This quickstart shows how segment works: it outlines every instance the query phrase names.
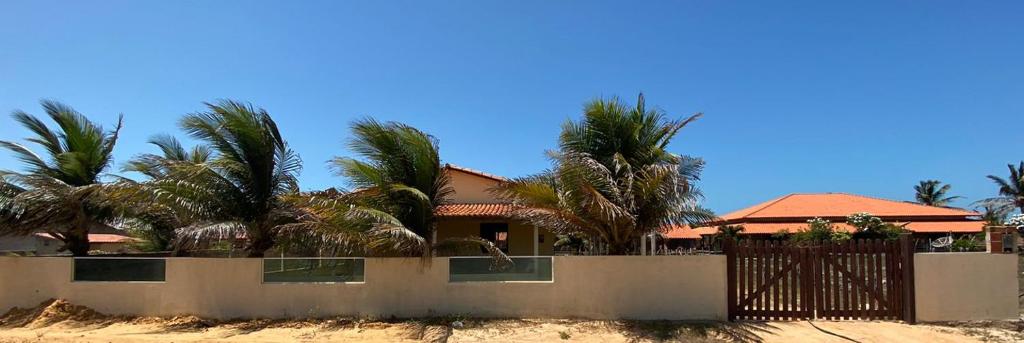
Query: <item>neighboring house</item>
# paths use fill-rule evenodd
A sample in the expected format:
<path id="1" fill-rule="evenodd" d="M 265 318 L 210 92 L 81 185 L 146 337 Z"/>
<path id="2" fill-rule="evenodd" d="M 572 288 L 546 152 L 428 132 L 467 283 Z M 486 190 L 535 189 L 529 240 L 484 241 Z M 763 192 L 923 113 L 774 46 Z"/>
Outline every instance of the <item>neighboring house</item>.
<path id="1" fill-rule="evenodd" d="M 51 255 L 70 254 L 67 252 L 57 252 L 57 250 L 62 244 L 62 242 L 48 234 L 44 233 L 35 233 L 35 234 L 19 236 L 8 236 L 0 237 L 0 254 L 9 253 L 39 255 Z M 94 251 L 113 252 L 131 252 L 130 245 L 138 239 L 123 235 L 108 233 L 102 233 L 100 234 L 89 234 L 90 250 Z"/>
<path id="2" fill-rule="evenodd" d="M 914 234 L 914 238 L 931 239 L 945 236 L 982 233 L 985 225 L 977 212 L 955 208 L 930 206 L 914 203 L 841 193 L 821 193 L 817 194 L 791 194 L 743 209 L 723 215 L 719 220 L 695 228 L 683 227 L 675 228 L 665 235 L 671 244 L 680 245 L 692 244 L 703 237 L 716 234 L 718 225 L 742 225 L 745 229 L 739 234 L 767 237 L 779 232 L 794 232 L 808 228 L 807 220 L 818 217 L 831 221 L 838 229 L 853 232 L 854 228 L 845 223 L 848 215 L 864 211 L 885 221 L 902 225 Z"/>
<path id="3" fill-rule="evenodd" d="M 468 237 L 477 236 L 490 240 L 510 256 L 548 256 L 553 254 L 553 244 L 557 239 L 551 232 L 537 228 L 512 218 L 511 214 L 514 208 L 512 204 L 491 194 L 490 189 L 506 179 L 502 177 L 467 168 L 446 164 L 445 171 L 448 175 L 454 192 L 448 203 L 439 207 L 436 213 L 438 219 L 437 240 L 455 237 Z"/>

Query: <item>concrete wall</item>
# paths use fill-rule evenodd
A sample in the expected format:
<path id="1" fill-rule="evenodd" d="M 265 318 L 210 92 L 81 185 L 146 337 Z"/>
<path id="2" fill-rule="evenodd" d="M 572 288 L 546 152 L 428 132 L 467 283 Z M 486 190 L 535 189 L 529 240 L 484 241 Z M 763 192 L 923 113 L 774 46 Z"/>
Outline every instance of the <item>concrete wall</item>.
<path id="1" fill-rule="evenodd" d="M 1017 254 L 965 253 L 917 253 L 915 257 L 915 278 L 917 319 L 924 322 L 937 321 L 996 320 L 1015 319 L 1019 317 L 1018 300 L 1018 281 Z"/>
<path id="2" fill-rule="evenodd" d="M 457 314 L 479 317 L 555 317 L 559 318 L 630 319 L 724 320 L 726 316 L 725 256 L 602 256 L 598 257 L 554 257 L 554 282 L 503 283 L 499 282 L 449 283 L 447 258 L 434 258 L 428 265 L 415 258 L 370 258 L 365 263 L 365 283 L 337 284 L 262 284 L 260 259 L 168 258 L 166 283 L 70 282 L 72 263 L 70 258 L 32 258 L 0 257 L 0 312 L 15 306 L 24 307 L 33 306 L 48 298 L 61 298 L 111 314 L 160 315 L 194 314 L 211 318 L 332 316 L 337 315 L 410 317 Z"/>
<path id="3" fill-rule="evenodd" d="M 452 188 L 454 189 L 454 193 L 451 198 L 451 202 L 456 203 L 499 203 L 504 202 L 491 194 L 489 190 L 493 187 L 497 185 L 498 181 L 491 179 L 457 170 L 449 170 L 450 183 Z"/>

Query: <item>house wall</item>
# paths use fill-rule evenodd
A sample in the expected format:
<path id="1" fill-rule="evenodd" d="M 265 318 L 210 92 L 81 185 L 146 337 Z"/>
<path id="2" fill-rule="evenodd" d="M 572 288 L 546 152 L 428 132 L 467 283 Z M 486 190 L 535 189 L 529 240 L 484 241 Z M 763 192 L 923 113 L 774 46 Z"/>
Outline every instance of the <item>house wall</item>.
<path id="1" fill-rule="evenodd" d="M 4 236 L 0 237 L 0 252 L 23 252 L 36 251 L 36 242 L 34 236 L 26 235 L 22 236 Z"/>
<path id="2" fill-rule="evenodd" d="M 497 181 L 479 176 L 456 170 L 451 170 L 448 174 L 450 178 L 451 186 L 455 191 L 451 198 L 451 202 L 456 203 L 501 203 L 502 201 L 494 197 L 488 190 L 498 184 Z"/>
<path id="3" fill-rule="evenodd" d="M 533 256 L 533 226 L 513 220 L 499 219 L 490 220 L 486 219 L 448 219 L 440 221 L 438 225 L 438 240 L 457 237 L 477 237 L 480 233 L 480 223 L 509 223 L 509 255 L 516 256 Z M 543 256 L 551 256 L 554 251 L 553 244 L 555 240 L 554 234 L 541 228 L 537 233 L 544 235 L 544 242 L 540 243 L 538 255 Z M 478 249 L 470 249 L 475 253 Z"/>
<path id="4" fill-rule="evenodd" d="M 1013 254 L 968 253 L 916 253 L 914 264 L 917 320 L 925 322 L 934 321 L 1001 320 L 1018 318 L 1018 256 Z"/>
<path id="5" fill-rule="evenodd" d="M 725 256 L 599 256 L 553 257 L 553 282 L 486 282 L 448 283 L 448 258 L 435 258 L 426 263 L 418 258 L 368 258 L 365 262 L 365 283 L 331 284 L 262 284 L 261 259 L 185 258 L 167 258 L 166 282 L 152 283 L 106 282 L 71 282 L 72 258 L 34 258 L 0 257 L 0 313 L 16 306 L 29 307 L 51 298 L 60 298 L 110 314 L 165 316 L 188 314 L 220 319 L 246 317 L 293 318 L 328 316 L 412 317 L 451 315 L 469 315 L 475 317 L 518 317 L 622 319 L 724 320 L 726 316 Z"/>

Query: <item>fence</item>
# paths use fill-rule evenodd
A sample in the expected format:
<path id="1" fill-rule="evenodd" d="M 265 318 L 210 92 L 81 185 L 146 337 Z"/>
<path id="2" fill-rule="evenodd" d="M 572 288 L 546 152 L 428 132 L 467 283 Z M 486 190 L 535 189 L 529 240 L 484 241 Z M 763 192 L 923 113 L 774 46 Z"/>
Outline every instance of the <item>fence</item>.
<path id="1" fill-rule="evenodd" d="M 261 317 L 266 318 L 333 316 L 408 317 L 455 315 L 478 317 L 518 317 L 624 319 L 722 320 L 728 316 L 727 256 L 718 255 L 689 256 L 564 256 L 525 259 L 517 269 L 484 269 L 475 260 L 456 258 L 274 259 L 181 258 L 145 259 L 138 263 L 109 262 L 115 259 L 74 259 L 63 257 L 0 257 L 0 313 L 12 307 L 30 307 L 50 298 L 61 298 L 111 314 L 171 316 L 189 314 L 213 318 Z M 914 254 L 915 310 L 920 321 L 985 320 L 1017 318 L 1016 255 L 976 253 Z M 792 291 L 801 292 L 799 280 L 788 293 L 779 288 L 779 304 L 793 304 Z M 889 276 L 887 257 L 881 257 L 882 269 L 873 263 L 857 264 L 881 273 Z M 794 261 L 794 256 L 777 258 L 779 272 Z M 852 253 L 843 252 L 847 261 L 835 264 L 852 267 Z M 116 273 L 103 272 L 104 280 L 88 274 L 106 268 Z M 853 296 L 858 290 L 840 289 L 836 294 Z M 783 313 L 762 313 L 768 318 L 784 318 Z M 747 266 L 765 266 L 755 261 Z M 798 262 L 790 268 L 802 270 Z"/>

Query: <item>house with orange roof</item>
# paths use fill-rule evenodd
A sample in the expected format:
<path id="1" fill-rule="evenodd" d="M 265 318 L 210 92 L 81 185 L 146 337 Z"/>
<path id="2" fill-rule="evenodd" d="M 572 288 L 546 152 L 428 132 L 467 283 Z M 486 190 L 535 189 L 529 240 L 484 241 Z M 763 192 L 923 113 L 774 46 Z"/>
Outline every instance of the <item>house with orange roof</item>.
<path id="1" fill-rule="evenodd" d="M 916 203 L 843 193 L 815 193 L 811 194 L 791 194 L 723 215 L 717 220 L 695 227 L 675 227 L 664 236 L 669 240 L 699 240 L 703 237 L 716 234 L 718 226 L 727 225 L 740 225 L 744 228 L 740 235 L 768 236 L 781 232 L 793 233 L 808 228 L 808 219 L 819 218 L 829 220 L 840 230 L 855 232 L 854 228 L 846 223 L 847 216 L 855 213 L 866 212 L 887 222 L 902 225 L 918 238 L 933 238 L 941 236 L 982 233 L 985 225 L 980 213 L 957 208 L 928 206 Z"/>
<path id="2" fill-rule="evenodd" d="M 549 231 L 535 227 L 512 218 L 514 205 L 493 195 L 489 190 L 507 178 L 468 168 L 447 164 L 444 169 L 450 180 L 454 193 L 447 204 L 439 206 L 435 213 L 438 219 L 435 241 L 449 238 L 478 236 L 491 241 L 510 256 L 548 256 L 554 253 L 553 244 L 556 240 L 555 236 Z"/>

